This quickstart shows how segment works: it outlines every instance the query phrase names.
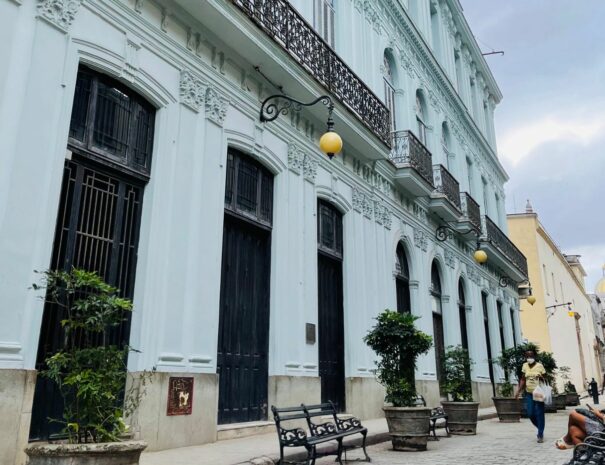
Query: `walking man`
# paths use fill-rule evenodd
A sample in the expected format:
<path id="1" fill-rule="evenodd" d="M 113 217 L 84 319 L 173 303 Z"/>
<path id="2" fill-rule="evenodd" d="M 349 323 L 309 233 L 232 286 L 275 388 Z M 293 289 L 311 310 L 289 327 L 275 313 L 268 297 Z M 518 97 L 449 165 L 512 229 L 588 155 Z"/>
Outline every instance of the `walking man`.
<path id="1" fill-rule="evenodd" d="M 522 367 L 522 376 L 516 394 L 517 399 L 524 389 L 528 416 L 531 422 L 537 429 L 537 443 L 544 443 L 545 414 L 545 410 L 544 402 L 535 402 L 533 399 L 533 393 L 540 381 L 544 379 L 545 370 L 542 364 L 536 361 L 535 351 L 528 351 L 525 353 L 526 361 Z"/>
<path id="2" fill-rule="evenodd" d="M 598 385 L 596 381 L 593 377 L 590 383 L 589 382 L 590 387 L 589 392 L 592 396 L 595 407 L 599 402 L 599 398 Z"/>

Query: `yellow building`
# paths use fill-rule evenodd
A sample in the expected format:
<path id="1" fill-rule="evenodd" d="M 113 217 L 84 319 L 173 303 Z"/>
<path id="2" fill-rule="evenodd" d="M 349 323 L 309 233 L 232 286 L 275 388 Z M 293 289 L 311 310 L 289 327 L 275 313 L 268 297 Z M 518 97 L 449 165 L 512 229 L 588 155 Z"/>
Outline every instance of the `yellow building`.
<path id="1" fill-rule="evenodd" d="M 552 351 L 558 365 L 570 367 L 572 381 L 579 390 L 583 390 L 585 380 L 593 377 L 598 381 L 602 380 L 599 358 L 595 351 L 596 338 L 591 303 L 584 286 L 585 272 L 577 255 L 564 255 L 539 220 L 528 201 L 526 212 L 521 214 L 511 214 L 507 216 L 509 233 L 509 237 L 527 258 L 530 283 L 536 300 L 533 306 L 525 300 L 521 300 L 521 328 L 523 337 L 529 341 L 537 343 L 543 351 Z M 559 388 L 563 384 L 559 379 Z"/>

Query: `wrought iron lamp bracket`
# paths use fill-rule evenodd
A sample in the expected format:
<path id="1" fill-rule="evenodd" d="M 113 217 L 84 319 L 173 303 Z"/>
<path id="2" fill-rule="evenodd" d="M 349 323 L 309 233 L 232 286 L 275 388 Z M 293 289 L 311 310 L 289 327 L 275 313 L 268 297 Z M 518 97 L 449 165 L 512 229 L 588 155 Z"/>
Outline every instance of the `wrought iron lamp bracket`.
<path id="1" fill-rule="evenodd" d="M 436 239 L 441 242 L 445 242 L 445 241 L 454 237 L 456 233 L 463 236 L 475 232 L 476 234 L 476 230 L 472 228 L 465 231 L 460 231 L 454 230 L 452 226 L 448 222 L 447 224 L 443 224 L 437 227 L 435 234 Z"/>
<path id="2" fill-rule="evenodd" d="M 328 111 L 327 130 L 332 131 L 334 124 L 332 117 L 334 106 L 333 100 L 327 95 L 323 95 L 310 102 L 305 103 L 283 94 L 275 94 L 268 97 L 262 102 L 259 117 L 261 122 L 270 122 L 276 120 L 280 115 L 287 115 L 290 111 L 297 112 L 302 111 L 303 107 L 310 107 L 319 103 L 323 104 L 327 107 Z"/>
<path id="3" fill-rule="evenodd" d="M 505 288 L 509 286 L 519 285 L 518 284 L 518 283 L 509 277 L 504 275 L 501 275 L 499 279 L 499 286 Z"/>

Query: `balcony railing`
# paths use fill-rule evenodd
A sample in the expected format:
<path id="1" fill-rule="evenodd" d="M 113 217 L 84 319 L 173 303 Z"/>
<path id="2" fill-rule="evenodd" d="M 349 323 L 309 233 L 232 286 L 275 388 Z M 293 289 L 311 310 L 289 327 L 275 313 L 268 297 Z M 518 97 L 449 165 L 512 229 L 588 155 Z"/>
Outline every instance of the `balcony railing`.
<path id="1" fill-rule="evenodd" d="M 403 130 L 394 132 L 390 159 L 397 167 L 402 167 L 402 165 L 408 165 L 418 172 L 420 176 L 432 186 L 434 186 L 433 175 L 432 156 L 430 152 L 414 134 L 407 130 Z"/>
<path id="2" fill-rule="evenodd" d="M 502 230 L 485 214 L 485 228 L 484 233 L 488 241 L 497 248 L 526 276 L 528 276 L 528 270 L 526 257 L 523 254 L 512 242 Z"/>
<path id="3" fill-rule="evenodd" d="M 295 61 L 323 86 L 332 93 L 368 127 L 384 144 L 390 147 L 390 115 L 387 107 L 344 62 L 313 28 L 290 4 L 288 0 L 232 0 L 233 4 L 246 14 L 255 24 L 292 56 Z"/>
<path id="4" fill-rule="evenodd" d="M 457 180 L 454 177 L 443 165 L 433 165 L 433 173 L 434 183 L 436 191 L 446 196 L 447 199 L 459 210 L 461 210 L 461 204 L 459 184 Z"/>
<path id="5" fill-rule="evenodd" d="M 474 200 L 470 194 L 466 192 L 462 192 L 460 196 L 461 202 L 461 209 L 463 213 L 467 219 L 471 224 L 476 231 L 481 232 L 481 218 L 480 207 L 478 203 Z"/>

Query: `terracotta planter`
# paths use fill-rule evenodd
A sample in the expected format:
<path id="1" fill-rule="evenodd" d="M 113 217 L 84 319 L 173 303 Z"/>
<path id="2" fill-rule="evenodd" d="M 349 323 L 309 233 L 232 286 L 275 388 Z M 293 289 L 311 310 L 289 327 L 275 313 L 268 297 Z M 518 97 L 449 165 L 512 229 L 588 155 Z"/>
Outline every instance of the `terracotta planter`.
<path id="1" fill-rule="evenodd" d="M 576 393 L 566 393 L 566 405 L 569 406 L 576 406 L 580 405 L 580 396 Z"/>
<path id="2" fill-rule="evenodd" d="M 478 416 L 479 402 L 441 402 L 445 412 L 448 416 L 448 424 L 450 433 L 454 435 L 475 435 L 476 433 Z"/>
<path id="3" fill-rule="evenodd" d="M 562 394 L 554 396 L 555 407 L 556 405 L 557 410 L 565 410 L 566 406 L 567 397 L 566 394 Z"/>
<path id="4" fill-rule="evenodd" d="M 147 446 L 146 442 L 138 441 L 127 441 L 123 442 L 102 443 L 94 444 L 52 444 L 38 443 L 28 446 L 25 451 L 29 458 L 28 465 L 138 465 L 141 453 Z"/>
<path id="5" fill-rule="evenodd" d="M 500 422 L 509 423 L 520 422 L 520 420 L 524 403 L 523 399 L 512 398 L 508 397 L 492 397 Z"/>
<path id="6" fill-rule="evenodd" d="M 426 450 L 429 433 L 430 409 L 422 407 L 385 407 L 383 409 L 387 422 L 394 450 L 403 451 L 422 451 Z"/>

